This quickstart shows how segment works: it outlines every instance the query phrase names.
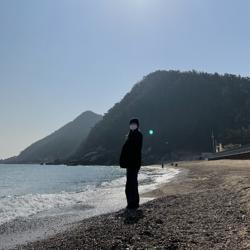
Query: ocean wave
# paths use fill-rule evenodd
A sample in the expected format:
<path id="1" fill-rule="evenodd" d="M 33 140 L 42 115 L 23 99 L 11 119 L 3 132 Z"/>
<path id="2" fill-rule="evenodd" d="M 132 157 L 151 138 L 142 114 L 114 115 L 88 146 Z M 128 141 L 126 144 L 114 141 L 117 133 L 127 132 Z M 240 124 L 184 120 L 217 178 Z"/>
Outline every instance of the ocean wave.
<path id="1" fill-rule="evenodd" d="M 103 181 L 99 186 L 91 185 L 85 186 L 83 191 L 73 192 L 65 192 L 45 194 L 29 194 L 17 196 L 5 196 L 0 199 L 0 224 L 10 221 L 19 217 L 27 217 L 38 214 L 42 212 L 51 210 L 52 209 L 58 209 L 91 206 L 89 207 L 95 208 L 95 214 L 111 211 L 108 206 L 112 206 L 112 209 L 117 209 L 124 206 L 125 197 L 123 197 L 124 193 L 124 187 L 127 177 L 123 176 L 109 181 Z M 163 169 L 157 168 L 144 167 L 140 172 L 138 176 L 140 194 L 142 193 L 155 188 L 160 184 L 167 181 L 175 176 L 180 170 L 172 168 L 167 168 Z"/>
<path id="2" fill-rule="evenodd" d="M 5 197 L 0 200 L 0 225 L 8 221 L 15 219 L 19 217 L 27 217 L 50 209 L 63 207 L 72 206 L 76 204 L 83 203 L 87 200 L 89 196 L 93 195 L 94 189 L 93 185 L 85 188 L 87 189 L 82 192 L 64 192 L 53 194 L 29 194 L 18 196 L 13 196 Z"/>

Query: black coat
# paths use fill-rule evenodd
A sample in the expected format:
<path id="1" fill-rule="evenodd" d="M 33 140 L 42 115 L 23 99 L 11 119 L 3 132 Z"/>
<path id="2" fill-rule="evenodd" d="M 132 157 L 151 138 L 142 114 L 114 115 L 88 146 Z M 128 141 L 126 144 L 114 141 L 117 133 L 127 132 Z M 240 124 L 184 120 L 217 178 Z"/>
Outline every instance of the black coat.
<path id="1" fill-rule="evenodd" d="M 141 132 L 137 129 L 135 130 L 130 130 L 130 131 L 126 140 L 122 148 L 119 161 L 121 169 L 122 168 L 140 168 L 141 166 L 141 153 L 143 141 L 143 136 Z"/>

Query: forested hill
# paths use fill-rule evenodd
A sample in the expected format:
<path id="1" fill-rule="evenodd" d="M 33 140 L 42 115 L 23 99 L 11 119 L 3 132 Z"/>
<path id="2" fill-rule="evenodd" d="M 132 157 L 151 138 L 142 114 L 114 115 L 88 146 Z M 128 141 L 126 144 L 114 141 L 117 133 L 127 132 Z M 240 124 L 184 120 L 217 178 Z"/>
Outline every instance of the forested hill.
<path id="1" fill-rule="evenodd" d="M 17 157 L 12 157 L 1 162 L 4 163 L 32 163 L 51 162 L 56 161 L 67 158 L 74 152 L 85 139 L 90 130 L 96 123 L 102 119 L 102 115 L 97 114 L 91 111 L 85 111 L 80 115 L 76 118 L 51 134 L 40 140 L 34 143 L 21 152 Z"/>
<path id="2" fill-rule="evenodd" d="M 144 134 L 143 155 L 143 163 L 145 164 L 160 161 L 164 156 L 167 160 L 171 151 L 173 157 L 177 159 L 183 156 L 193 155 L 212 150 L 211 135 L 212 130 L 217 141 L 224 143 L 250 143 L 250 79 L 228 74 L 223 75 L 193 72 L 165 71 L 157 71 L 146 76 L 139 82 L 134 85 L 130 92 L 126 94 L 122 100 L 114 105 L 104 116 L 102 120 L 95 125 L 84 142 L 79 147 L 76 154 L 71 159 L 83 164 L 117 164 L 121 148 L 128 130 L 128 122 L 131 117 L 139 117 L 141 124 L 141 130 Z M 149 130 L 153 130 L 153 134 L 149 134 Z"/>

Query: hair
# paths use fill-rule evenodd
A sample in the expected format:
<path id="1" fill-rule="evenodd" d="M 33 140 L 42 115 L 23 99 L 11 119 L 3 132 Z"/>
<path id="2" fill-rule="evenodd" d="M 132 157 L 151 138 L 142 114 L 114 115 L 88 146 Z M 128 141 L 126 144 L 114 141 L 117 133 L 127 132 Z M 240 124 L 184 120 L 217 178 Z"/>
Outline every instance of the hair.
<path id="1" fill-rule="evenodd" d="M 139 128 L 139 119 L 137 118 L 134 118 L 130 119 L 130 120 L 129 124 L 134 123 L 136 123 L 138 126 Z"/>

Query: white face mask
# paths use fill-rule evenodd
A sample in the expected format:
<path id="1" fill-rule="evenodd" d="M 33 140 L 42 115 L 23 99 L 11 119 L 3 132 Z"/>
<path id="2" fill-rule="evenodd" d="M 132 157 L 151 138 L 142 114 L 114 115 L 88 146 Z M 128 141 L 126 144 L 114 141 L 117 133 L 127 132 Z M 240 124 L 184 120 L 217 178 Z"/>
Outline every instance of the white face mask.
<path id="1" fill-rule="evenodd" d="M 129 125 L 131 126 L 129 126 L 131 130 L 133 130 L 137 129 L 138 125 L 137 127 L 137 124 L 133 123 L 131 124 Z"/>

